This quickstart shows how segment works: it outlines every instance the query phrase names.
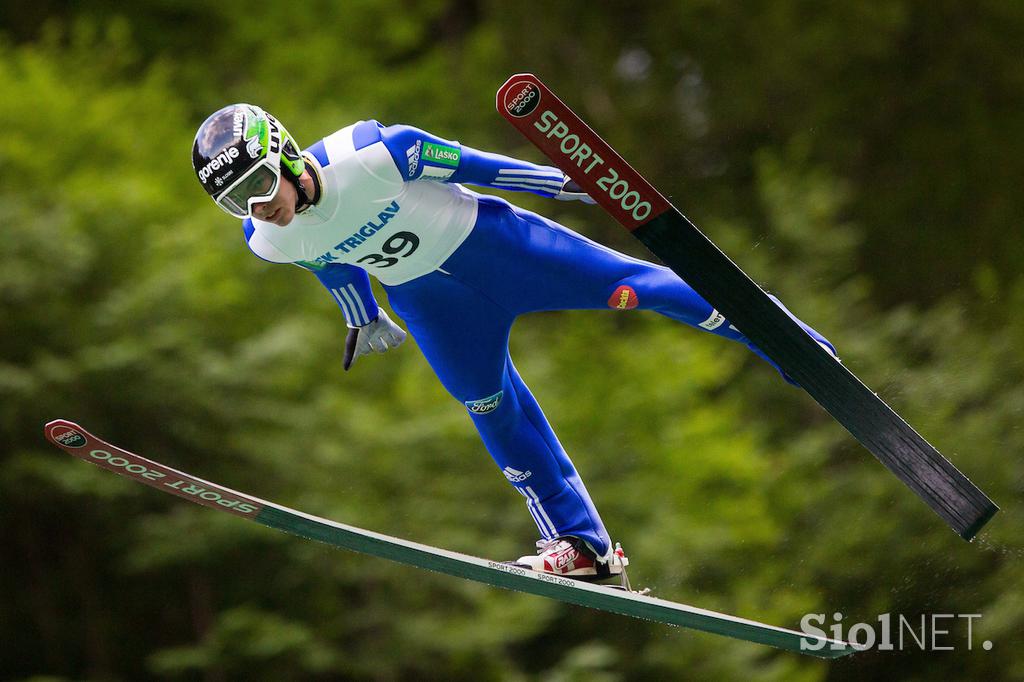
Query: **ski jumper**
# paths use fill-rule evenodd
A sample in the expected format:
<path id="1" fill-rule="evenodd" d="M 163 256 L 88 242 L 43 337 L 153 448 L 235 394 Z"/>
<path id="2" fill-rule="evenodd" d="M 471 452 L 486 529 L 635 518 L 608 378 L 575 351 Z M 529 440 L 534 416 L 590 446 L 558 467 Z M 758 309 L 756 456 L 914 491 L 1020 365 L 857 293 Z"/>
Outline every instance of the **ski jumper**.
<path id="1" fill-rule="evenodd" d="M 720 336 L 746 343 L 746 338 L 669 269 L 615 252 L 543 217 L 497 198 L 468 191 L 461 184 L 531 192 L 550 198 L 560 193 L 565 177 L 560 170 L 483 152 L 402 124 L 386 127 L 371 119 L 348 126 L 309 147 L 304 154 L 311 171 L 320 175 L 322 199 L 283 228 L 254 218 L 243 221 L 247 245 L 258 256 L 271 262 L 295 264 L 312 271 L 338 303 L 350 328 L 366 325 L 379 315 L 367 272 L 381 281 L 393 309 L 405 323 L 448 393 L 464 404 L 487 449 L 508 481 L 523 497 L 544 541 L 569 535 L 581 538 L 602 558 L 611 554 L 610 538 L 577 471 L 509 357 L 508 336 L 516 316 L 533 311 L 576 309 L 640 309 L 653 311 Z"/>

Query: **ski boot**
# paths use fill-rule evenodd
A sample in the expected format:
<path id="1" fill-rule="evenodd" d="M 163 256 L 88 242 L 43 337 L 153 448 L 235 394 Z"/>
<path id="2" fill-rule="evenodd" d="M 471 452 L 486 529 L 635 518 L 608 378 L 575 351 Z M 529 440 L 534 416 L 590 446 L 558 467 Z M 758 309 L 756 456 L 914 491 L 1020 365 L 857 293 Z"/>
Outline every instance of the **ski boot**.
<path id="1" fill-rule="evenodd" d="M 549 540 L 541 540 L 537 542 L 538 554 L 521 557 L 511 565 L 531 570 L 586 581 L 597 581 L 613 578 L 619 578 L 621 589 L 632 592 L 626 571 L 629 561 L 618 542 L 607 558 L 599 559 L 589 545 L 577 537 L 565 536 Z"/>

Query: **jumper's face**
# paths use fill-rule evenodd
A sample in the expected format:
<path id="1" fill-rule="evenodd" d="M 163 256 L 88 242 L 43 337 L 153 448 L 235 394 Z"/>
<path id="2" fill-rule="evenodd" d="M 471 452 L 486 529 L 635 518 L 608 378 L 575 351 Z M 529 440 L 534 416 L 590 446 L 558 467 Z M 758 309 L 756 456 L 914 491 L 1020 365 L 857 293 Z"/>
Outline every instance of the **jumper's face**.
<path id="1" fill-rule="evenodd" d="M 282 227 L 287 226 L 293 219 L 295 215 L 295 208 L 297 197 L 297 190 L 293 184 L 282 177 L 280 181 L 277 193 L 269 201 L 252 204 L 252 215 L 261 220 L 275 224 Z"/>

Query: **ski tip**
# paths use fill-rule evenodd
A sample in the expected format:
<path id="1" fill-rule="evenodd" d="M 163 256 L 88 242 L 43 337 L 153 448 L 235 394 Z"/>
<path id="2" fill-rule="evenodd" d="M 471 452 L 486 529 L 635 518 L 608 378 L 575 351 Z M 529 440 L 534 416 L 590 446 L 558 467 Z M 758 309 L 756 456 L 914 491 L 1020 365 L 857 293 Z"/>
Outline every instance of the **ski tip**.
<path id="1" fill-rule="evenodd" d="M 540 83 L 538 78 L 535 74 L 528 72 L 521 72 L 512 75 L 508 78 L 499 90 L 515 81 L 522 80 L 531 80 Z"/>
<path id="2" fill-rule="evenodd" d="M 75 448 L 83 446 L 88 441 L 88 433 L 76 423 L 65 419 L 56 419 L 46 423 L 44 427 L 44 436 L 52 443 L 57 446 L 66 448 L 68 447 Z"/>
<path id="3" fill-rule="evenodd" d="M 535 105 L 539 101 L 540 81 L 534 74 L 525 72 L 515 74 L 509 77 L 496 93 L 495 104 L 498 112 L 507 117 L 514 111 L 513 116 L 519 117 L 519 109 L 531 102 Z"/>

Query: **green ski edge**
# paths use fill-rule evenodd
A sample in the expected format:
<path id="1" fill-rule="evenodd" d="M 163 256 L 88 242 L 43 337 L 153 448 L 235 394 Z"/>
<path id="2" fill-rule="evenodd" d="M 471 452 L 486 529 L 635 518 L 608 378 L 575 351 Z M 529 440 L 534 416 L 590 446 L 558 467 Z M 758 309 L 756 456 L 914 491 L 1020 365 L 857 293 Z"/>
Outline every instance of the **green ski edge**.
<path id="1" fill-rule="evenodd" d="M 65 420 L 54 420 L 45 425 L 45 436 L 49 441 L 69 454 L 126 477 L 205 506 L 250 519 L 262 525 L 333 546 L 499 587 L 528 593 L 586 607 L 666 624 L 680 626 L 822 658 L 837 658 L 854 652 L 855 648 L 847 642 L 829 639 L 614 588 L 532 571 L 507 564 L 436 548 L 339 523 L 301 512 L 214 484 L 119 448 L 93 435 L 75 423 Z"/>

